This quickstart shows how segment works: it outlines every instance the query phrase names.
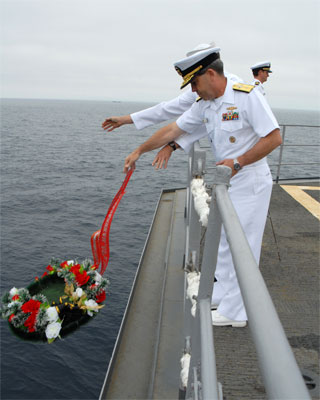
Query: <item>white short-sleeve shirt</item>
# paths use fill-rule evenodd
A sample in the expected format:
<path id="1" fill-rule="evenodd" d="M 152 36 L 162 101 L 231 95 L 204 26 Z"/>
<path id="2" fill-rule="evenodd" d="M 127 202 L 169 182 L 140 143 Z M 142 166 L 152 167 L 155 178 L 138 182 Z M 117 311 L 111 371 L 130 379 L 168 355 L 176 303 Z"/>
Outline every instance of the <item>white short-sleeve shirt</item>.
<path id="1" fill-rule="evenodd" d="M 196 132 L 199 127 L 205 126 L 217 162 L 227 158 L 235 158 L 243 154 L 253 147 L 261 138 L 266 136 L 279 126 L 267 102 L 262 94 L 258 91 L 254 89 L 249 93 L 234 90 L 232 87 L 234 82 L 228 79 L 226 88 L 224 94 L 217 99 L 209 101 L 200 101 L 196 103 L 177 120 L 178 127 L 191 135 Z"/>
<path id="2" fill-rule="evenodd" d="M 261 90 L 259 91 L 263 94 L 261 95 L 266 95 L 264 88 L 262 84 L 258 79 L 254 79 L 252 83 L 251 84 L 255 86 L 256 86 L 256 90 Z"/>

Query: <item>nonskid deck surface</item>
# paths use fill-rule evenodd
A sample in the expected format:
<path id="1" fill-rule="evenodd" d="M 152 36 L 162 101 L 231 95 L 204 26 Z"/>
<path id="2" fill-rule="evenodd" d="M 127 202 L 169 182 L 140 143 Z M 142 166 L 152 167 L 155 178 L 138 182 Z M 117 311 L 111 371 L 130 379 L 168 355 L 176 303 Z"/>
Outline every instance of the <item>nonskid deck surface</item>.
<path id="1" fill-rule="evenodd" d="M 112 372 L 109 376 L 100 398 L 117 399 L 178 399 L 180 365 L 179 362 L 184 344 L 182 331 L 183 285 L 184 218 L 185 190 L 178 190 L 173 192 L 163 193 L 140 268 L 140 272 L 128 311 Z M 296 199 L 279 185 L 274 185 L 269 213 L 264 236 L 260 264 L 260 268 L 300 368 L 308 378 L 316 380 L 319 374 L 319 219 L 310 212 L 310 206 L 317 206 L 312 199 L 319 203 L 319 183 L 291 183 L 288 185 L 303 187 L 302 192 L 309 195 L 310 205 L 301 205 L 298 201 L 307 201 L 308 197 L 303 196 Z M 218 380 L 222 383 L 224 397 L 229 400 L 254 399 L 261 400 L 267 398 L 260 375 L 255 349 L 248 328 L 214 327 L 214 335 Z M 319 397 L 316 393 L 310 392 L 314 400 Z"/>

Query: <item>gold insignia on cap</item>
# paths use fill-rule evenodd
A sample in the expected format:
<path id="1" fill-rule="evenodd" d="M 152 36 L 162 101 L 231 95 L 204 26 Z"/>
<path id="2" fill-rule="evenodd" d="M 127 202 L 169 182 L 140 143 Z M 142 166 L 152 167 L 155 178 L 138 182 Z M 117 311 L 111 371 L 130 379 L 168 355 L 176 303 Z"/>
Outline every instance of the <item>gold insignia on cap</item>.
<path id="1" fill-rule="evenodd" d="M 240 83 L 235 83 L 237 84 L 234 84 L 232 88 L 234 89 L 232 90 L 240 91 L 244 92 L 249 93 L 252 91 L 255 86 L 253 85 L 244 84 Z"/>
<path id="2" fill-rule="evenodd" d="M 234 136 L 230 136 L 229 139 L 230 143 L 235 143 L 236 142 L 236 138 Z"/>
<path id="3" fill-rule="evenodd" d="M 192 79 L 197 72 L 203 68 L 203 66 L 201 65 L 199 66 L 184 76 L 183 77 L 183 82 L 181 86 L 181 89 L 187 85 Z"/>

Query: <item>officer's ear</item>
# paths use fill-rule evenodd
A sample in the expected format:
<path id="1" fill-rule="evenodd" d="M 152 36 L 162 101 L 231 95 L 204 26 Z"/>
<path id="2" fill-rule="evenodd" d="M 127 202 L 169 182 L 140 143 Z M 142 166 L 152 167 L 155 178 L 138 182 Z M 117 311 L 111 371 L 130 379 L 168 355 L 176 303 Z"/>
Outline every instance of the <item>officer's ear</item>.
<path id="1" fill-rule="evenodd" d="M 207 70 L 207 73 L 210 78 L 214 78 L 218 75 L 217 72 L 210 68 Z"/>

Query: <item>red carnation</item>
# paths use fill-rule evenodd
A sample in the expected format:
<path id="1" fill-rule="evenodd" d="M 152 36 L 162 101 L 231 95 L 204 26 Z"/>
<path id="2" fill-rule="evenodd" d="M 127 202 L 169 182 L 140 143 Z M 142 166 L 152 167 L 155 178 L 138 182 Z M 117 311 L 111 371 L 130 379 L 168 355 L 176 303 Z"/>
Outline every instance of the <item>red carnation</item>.
<path id="1" fill-rule="evenodd" d="M 34 328 L 36 317 L 36 315 L 32 314 L 31 314 L 26 321 L 25 320 L 24 326 L 28 328 L 28 330 L 30 333 L 35 332 L 35 326 Z"/>
<path id="2" fill-rule="evenodd" d="M 9 318 L 9 322 L 11 322 L 15 315 L 16 314 L 11 314 Z"/>
<path id="3" fill-rule="evenodd" d="M 30 300 L 22 305 L 21 310 L 25 313 L 29 313 L 36 312 L 39 310 L 41 303 L 42 302 L 32 299 L 30 299 Z"/>
<path id="4" fill-rule="evenodd" d="M 51 272 L 52 271 L 54 271 L 54 268 L 50 265 L 49 264 L 46 268 L 47 270 Z"/>
<path id="5" fill-rule="evenodd" d="M 96 302 L 98 303 L 102 303 L 106 298 L 106 292 L 103 290 L 97 294 L 96 298 Z"/>
<path id="6" fill-rule="evenodd" d="M 41 277 L 42 278 L 47 275 L 48 275 L 47 271 L 45 271 Z"/>
<path id="7" fill-rule="evenodd" d="M 27 319 L 24 324 L 25 327 L 27 327 L 30 333 L 35 331 L 35 327 L 36 317 L 40 307 L 41 303 L 41 302 L 36 300 L 30 299 L 30 300 L 22 305 L 21 310 L 25 313 L 30 313 L 30 315 Z"/>
<path id="8" fill-rule="evenodd" d="M 75 265 L 70 268 L 70 272 L 74 273 L 75 275 L 80 272 L 79 271 L 79 270 L 81 266 L 78 264 Z"/>
<path id="9" fill-rule="evenodd" d="M 18 300 L 20 299 L 19 295 L 14 295 L 12 298 L 13 301 Z"/>
<path id="10" fill-rule="evenodd" d="M 86 271 L 80 272 L 81 266 L 80 264 L 76 264 L 70 268 L 70 272 L 72 272 L 75 276 L 75 278 L 79 286 L 81 286 L 85 284 L 89 281 L 90 277 L 87 273 Z"/>
<path id="11" fill-rule="evenodd" d="M 90 277 L 86 272 L 87 271 L 85 271 L 84 270 L 82 274 L 78 272 L 78 273 L 75 274 L 76 280 L 79 285 L 80 286 L 81 286 L 85 284 L 89 281 Z"/>
<path id="12" fill-rule="evenodd" d="M 68 266 L 68 265 L 67 261 L 65 261 L 59 265 L 63 268 L 69 267 Z"/>

